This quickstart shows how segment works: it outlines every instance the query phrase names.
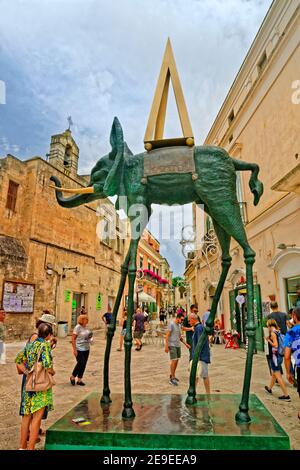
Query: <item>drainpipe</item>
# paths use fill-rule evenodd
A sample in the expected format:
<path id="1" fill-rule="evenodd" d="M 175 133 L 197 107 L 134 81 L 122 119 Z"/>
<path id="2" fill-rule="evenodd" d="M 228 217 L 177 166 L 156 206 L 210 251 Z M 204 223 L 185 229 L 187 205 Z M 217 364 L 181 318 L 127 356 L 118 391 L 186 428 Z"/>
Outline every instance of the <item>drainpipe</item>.
<path id="1" fill-rule="evenodd" d="M 60 297 L 60 288 L 59 290 L 61 278 L 61 274 L 60 274 L 56 271 L 54 271 L 56 275 L 56 281 L 55 298 L 55 316 L 58 322 L 61 319 L 59 318 L 58 317 L 58 308 Z"/>

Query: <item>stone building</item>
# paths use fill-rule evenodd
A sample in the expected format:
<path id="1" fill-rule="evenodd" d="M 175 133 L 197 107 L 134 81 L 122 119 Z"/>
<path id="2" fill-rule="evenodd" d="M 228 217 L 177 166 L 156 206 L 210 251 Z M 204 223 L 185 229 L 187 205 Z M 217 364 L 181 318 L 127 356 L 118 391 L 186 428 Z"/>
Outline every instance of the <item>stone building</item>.
<path id="1" fill-rule="evenodd" d="M 101 326 L 101 315 L 114 300 L 120 278 L 120 266 L 123 260 L 127 241 L 122 236 L 124 226 L 115 213 L 114 205 L 108 200 L 100 201 L 103 211 L 101 220 L 108 224 L 116 220 L 115 240 L 106 236 L 99 238 L 99 215 L 97 211 L 97 201 L 71 209 L 62 208 L 57 203 L 54 191 L 50 186 L 50 175 L 56 175 L 66 187 L 82 187 L 87 185 L 87 177 L 77 175 L 79 150 L 69 129 L 61 134 L 52 136 L 48 162 L 40 157 L 34 157 L 24 162 L 10 155 L 0 159 L 0 210 L 1 218 L 0 241 L 0 287 L 2 295 L 2 303 L 7 313 L 6 322 L 9 338 L 25 337 L 33 330 L 36 320 L 45 308 L 54 313 L 58 321 L 68 321 L 68 330 L 71 331 L 82 306 L 87 308 L 92 329 Z"/>
<path id="2" fill-rule="evenodd" d="M 160 270 L 162 279 L 165 279 L 169 282 L 163 286 L 162 301 L 164 307 L 167 308 L 168 306 L 172 306 L 173 307 L 175 303 L 174 296 L 174 290 L 172 284 L 173 273 L 169 264 L 168 260 L 164 257 L 163 256 L 160 265 Z"/>
<path id="3" fill-rule="evenodd" d="M 139 305 L 145 305 L 147 304 L 151 312 L 157 313 L 161 307 L 165 306 L 171 298 L 172 286 L 172 272 L 166 259 L 160 253 L 160 242 L 151 234 L 149 230 L 145 229 L 139 243 L 137 255 L 137 271 L 136 292 L 135 304 L 138 300 Z M 128 281 L 125 288 L 125 299 L 124 304 L 128 304 Z"/>
<path id="4" fill-rule="evenodd" d="M 254 266 L 255 290 L 255 315 L 257 327 L 257 349 L 263 349 L 262 327 L 262 317 L 268 313 L 271 299 L 278 301 L 281 310 L 285 311 L 294 305 L 297 290 L 300 286 L 300 200 L 299 192 L 300 178 L 299 162 L 300 148 L 300 5 L 299 0 L 274 0 L 221 108 L 205 140 L 205 144 L 218 145 L 226 149 L 233 158 L 258 163 L 260 167 L 259 177 L 264 184 L 264 194 L 258 206 L 253 206 L 253 197 L 248 186 L 250 172 L 237 173 L 237 190 L 243 219 L 250 244 L 256 252 L 256 262 Z M 224 316 L 225 327 L 240 330 L 242 342 L 245 342 L 246 302 L 245 269 L 242 249 L 232 240 L 231 247 L 232 264 L 219 307 L 219 314 Z M 210 247 L 215 245 L 216 251 L 207 251 L 208 241 L 204 239 L 202 247 L 188 267 L 186 275 L 191 284 L 191 301 L 198 301 L 201 310 L 205 310 L 212 299 L 220 270 L 220 255 L 217 244 L 212 240 Z M 206 236 L 214 238 L 211 221 L 206 219 Z M 202 216 L 199 211 L 194 211 L 195 227 Z"/>
<path id="5" fill-rule="evenodd" d="M 183 286 L 176 286 L 174 289 L 174 300 L 175 298 L 174 305 L 177 307 L 181 307 L 188 311 L 187 292 L 185 287 Z"/>

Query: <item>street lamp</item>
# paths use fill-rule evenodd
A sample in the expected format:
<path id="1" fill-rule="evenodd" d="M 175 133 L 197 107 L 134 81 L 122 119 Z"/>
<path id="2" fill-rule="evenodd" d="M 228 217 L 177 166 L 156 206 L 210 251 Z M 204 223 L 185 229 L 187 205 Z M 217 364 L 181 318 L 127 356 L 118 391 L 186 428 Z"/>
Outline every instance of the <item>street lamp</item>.
<path id="1" fill-rule="evenodd" d="M 192 225 L 187 225 L 182 228 L 181 235 L 182 237 L 179 243 L 182 247 L 182 253 L 183 255 L 186 259 L 191 258 L 191 254 L 194 252 L 195 248 L 195 242 L 196 238 L 194 229 Z"/>
<path id="2" fill-rule="evenodd" d="M 74 271 L 76 274 L 79 273 L 79 268 L 77 267 L 63 267 L 62 272 L 62 278 L 65 279 L 66 277 L 66 271 Z"/>
<path id="3" fill-rule="evenodd" d="M 136 275 L 136 281 L 138 281 L 143 279 L 144 277 L 144 273 L 142 269 L 138 269 Z M 139 300 L 138 296 L 139 292 L 139 284 L 136 282 L 136 306 L 138 309 L 139 305 Z"/>

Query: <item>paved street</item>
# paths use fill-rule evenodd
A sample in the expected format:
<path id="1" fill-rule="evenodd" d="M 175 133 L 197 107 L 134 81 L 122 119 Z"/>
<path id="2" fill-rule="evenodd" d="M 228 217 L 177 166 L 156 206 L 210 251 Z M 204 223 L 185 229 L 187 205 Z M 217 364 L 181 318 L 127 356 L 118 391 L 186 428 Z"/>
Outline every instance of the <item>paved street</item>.
<path id="1" fill-rule="evenodd" d="M 46 424 L 47 428 L 90 392 L 102 389 L 102 366 L 105 344 L 103 331 L 97 331 L 84 378 L 87 387 L 70 386 L 69 377 L 74 365 L 70 337 L 59 339 L 58 345 L 54 353 L 57 384 L 54 388 L 54 402 L 55 410 L 50 413 Z M 188 357 L 187 350 L 183 351 L 183 357 L 180 362 L 177 375 L 180 380 L 179 386 L 175 388 L 168 383 L 169 364 L 168 357 L 161 344 L 145 344 L 140 352 L 132 351 L 132 372 L 133 392 L 143 393 L 147 392 L 168 394 L 169 393 L 186 393 L 188 380 Z M 17 374 L 14 364 L 14 357 L 21 347 L 23 343 L 9 343 L 7 347 L 7 364 L 1 366 L 0 393 L 1 398 L 0 407 L 0 430 L 1 434 L 0 449 L 17 449 L 19 445 L 19 435 L 20 419 L 18 415 L 19 407 L 20 384 L 21 380 Z M 294 388 L 289 385 L 289 392 L 292 398 L 291 403 L 280 403 L 277 398 L 280 393 L 279 387 L 275 387 L 273 396 L 265 395 L 264 386 L 268 382 L 269 378 L 266 360 L 263 354 L 254 356 L 254 367 L 252 387 L 252 392 L 257 394 L 290 437 L 292 449 L 300 449 L 300 427 L 296 409 L 300 406 L 300 401 Z M 220 345 L 214 345 L 212 349 L 212 363 L 210 371 L 212 393 L 241 393 L 244 369 L 245 355 L 245 350 L 226 350 Z M 116 392 L 123 392 L 123 364 L 124 352 L 117 352 L 119 337 L 117 333 L 112 347 L 111 376 L 111 391 Z M 43 450 L 44 437 L 36 447 Z M 200 393 L 204 392 L 201 384 Z"/>

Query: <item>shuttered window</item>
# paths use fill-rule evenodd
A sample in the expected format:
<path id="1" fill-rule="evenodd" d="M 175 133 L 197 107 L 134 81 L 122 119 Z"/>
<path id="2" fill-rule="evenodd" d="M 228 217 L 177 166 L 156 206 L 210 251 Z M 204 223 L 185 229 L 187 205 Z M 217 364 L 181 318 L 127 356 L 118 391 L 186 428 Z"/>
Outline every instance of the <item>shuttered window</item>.
<path id="1" fill-rule="evenodd" d="M 15 212 L 16 203 L 17 199 L 17 195 L 19 184 L 16 183 L 10 180 L 9 179 L 9 184 L 7 196 L 6 208 L 14 212 Z"/>

